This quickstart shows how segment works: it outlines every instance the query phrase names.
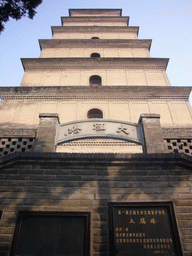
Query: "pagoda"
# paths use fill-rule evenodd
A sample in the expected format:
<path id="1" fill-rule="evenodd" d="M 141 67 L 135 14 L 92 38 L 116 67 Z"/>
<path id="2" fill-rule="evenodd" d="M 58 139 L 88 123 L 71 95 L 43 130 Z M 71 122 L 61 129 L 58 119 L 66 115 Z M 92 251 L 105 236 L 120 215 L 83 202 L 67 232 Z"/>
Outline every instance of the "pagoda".
<path id="1" fill-rule="evenodd" d="M 168 255 L 179 256 L 183 255 L 188 256 L 192 254 L 191 222 L 192 218 L 191 195 L 192 179 L 191 169 L 192 163 L 192 111 L 188 100 L 191 88 L 171 86 L 166 73 L 168 58 L 154 58 L 150 56 L 151 39 L 138 39 L 139 27 L 129 26 L 129 17 L 122 16 L 122 9 L 69 9 L 69 17 L 61 17 L 62 26 L 52 26 L 52 39 L 39 39 L 41 53 L 39 58 L 25 58 L 21 59 L 25 73 L 19 87 L 0 87 L 1 98 L 0 143 L 1 170 L 0 215 L 1 219 L 0 256 L 26 256 L 30 255 L 55 256 L 67 255 L 76 256 L 132 255 L 161 256 Z"/>

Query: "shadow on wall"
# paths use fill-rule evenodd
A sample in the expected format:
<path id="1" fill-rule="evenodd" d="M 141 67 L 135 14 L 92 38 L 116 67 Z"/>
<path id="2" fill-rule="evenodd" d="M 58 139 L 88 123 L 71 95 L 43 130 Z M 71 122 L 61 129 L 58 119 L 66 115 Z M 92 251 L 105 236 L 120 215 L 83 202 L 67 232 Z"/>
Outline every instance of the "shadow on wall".
<path id="1" fill-rule="evenodd" d="M 87 212 L 91 212 L 91 253 L 109 253 L 108 214 L 108 202 L 125 202 L 167 200 L 174 201 L 176 205 L 183 205 L 183 199 L 179 199 L 178 194 L 184 189 L 183 182 L 188 182 L 188 176 L 192 176 L 190 170 L 178 164 L 180 156 L 179 154 L 135 154 L 131 155 L 107 154 L 68 154 L 46 153 L 16 153 L 4 158 L 1 162 L 1 195 L 1 209 L 3 212 L 1 222 L 1 238 L 0 252 L 5 253 L 10 249 L 17 216 L 19 211 L 26 211 Z M 188 161 L 191 162 L 191 157 L 185 156 Z M 182 227 L 188 224 L 182 222 Z"/>

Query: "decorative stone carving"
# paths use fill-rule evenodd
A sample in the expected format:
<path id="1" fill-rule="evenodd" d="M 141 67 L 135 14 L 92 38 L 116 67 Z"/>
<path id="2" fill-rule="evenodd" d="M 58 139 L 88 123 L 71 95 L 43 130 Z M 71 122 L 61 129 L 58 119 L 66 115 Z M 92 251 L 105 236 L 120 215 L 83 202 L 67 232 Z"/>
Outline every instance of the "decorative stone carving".
<path id="1" fill-rule="evenodd" d="M 57 145 L 61 143 L 73 140 L 75 140 L 83 138 L 100 137 L 120 139 L 122 140 L 135 142 L 139 144 L 143 145 L 143 138 L 141 130 L 141 128 L 138 124 L 120 121 L 116 120 L 94 119 L 87 119 L 85 120 L 80 120 L 59 125 L 58 126 L 55 145 L 56 144 Z"/>

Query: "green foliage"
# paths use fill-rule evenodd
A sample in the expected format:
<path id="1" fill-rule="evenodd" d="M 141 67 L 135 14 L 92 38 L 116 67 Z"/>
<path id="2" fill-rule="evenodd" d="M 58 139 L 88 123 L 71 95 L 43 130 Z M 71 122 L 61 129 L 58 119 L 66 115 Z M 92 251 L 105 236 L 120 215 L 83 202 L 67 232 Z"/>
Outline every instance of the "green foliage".
<path id="1" fill-rule="evenodd" d="M 27 15 L 30 19 L 34 19 L 33 18 L 36 13 L 36 11 L 35 10 L 38 5 L 42 3 L 42 0 L 1 0 L 0 3 L 0 31 L 1 33 L 4 29 L 4 23 L 8 21 L 10 17 L 17 20 L 22 19 L 20 18 Z"/>

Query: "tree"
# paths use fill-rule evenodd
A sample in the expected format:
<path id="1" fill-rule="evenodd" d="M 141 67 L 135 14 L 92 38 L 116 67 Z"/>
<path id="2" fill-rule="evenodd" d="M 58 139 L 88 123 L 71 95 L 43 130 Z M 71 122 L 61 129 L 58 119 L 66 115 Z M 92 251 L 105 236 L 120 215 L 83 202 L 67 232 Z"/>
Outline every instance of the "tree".
<path id="1" fill-rule="evenodd" d="M 42 3 L 42 0 L 0 0 L 0 31 L 1 33 L 4 29 L 4 23 L 8 21 L 10 17 L 17 20 L 22 19 L 20 18 L 27 15 L 31 20 L 35 16 L 36 12 L 35 10 L 38 5 Z"/>

